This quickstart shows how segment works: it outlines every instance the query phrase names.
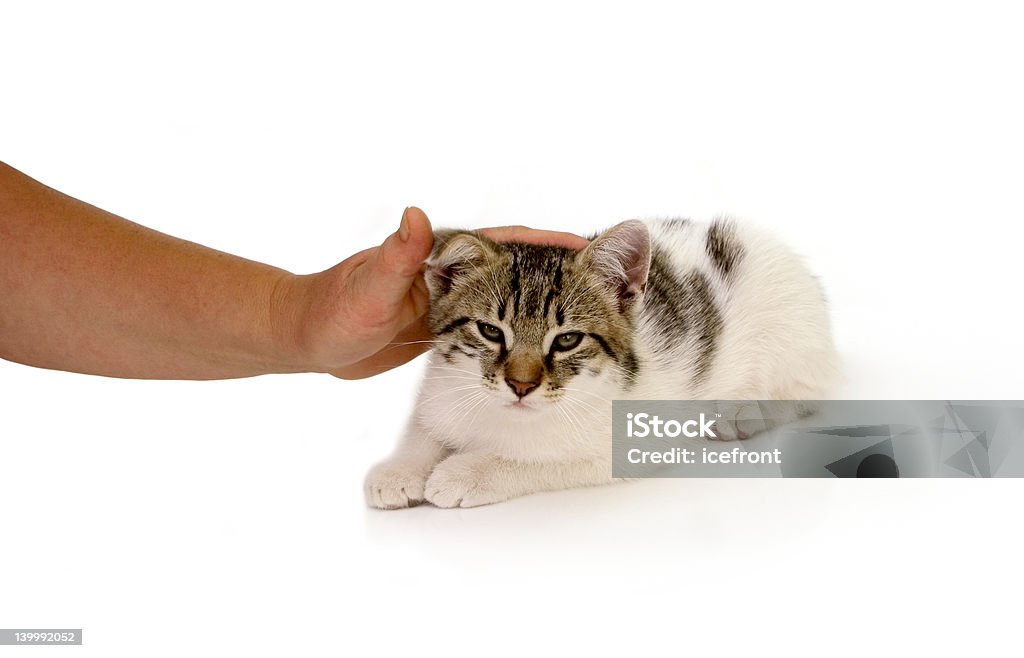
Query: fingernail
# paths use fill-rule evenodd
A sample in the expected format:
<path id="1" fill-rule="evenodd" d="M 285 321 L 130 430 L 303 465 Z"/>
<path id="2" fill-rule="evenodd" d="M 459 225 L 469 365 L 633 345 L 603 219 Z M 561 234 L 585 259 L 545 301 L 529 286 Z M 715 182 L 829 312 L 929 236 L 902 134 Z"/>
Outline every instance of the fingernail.
<path id="1" fill-rule="evenodd" d="M 398 232 L 399 237 L 401 241 L 406 242 L 409 240 L 410 234 L 410 230 L 407 217 L 409 209 L 408 206 L 403 212 Z"/>

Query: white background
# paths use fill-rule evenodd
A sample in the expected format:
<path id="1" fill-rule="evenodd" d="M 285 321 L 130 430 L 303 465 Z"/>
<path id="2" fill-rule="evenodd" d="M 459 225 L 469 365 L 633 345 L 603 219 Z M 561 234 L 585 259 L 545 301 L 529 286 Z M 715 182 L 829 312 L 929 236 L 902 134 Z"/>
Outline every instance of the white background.
<path id="1" fill-rule="evenodd" d="M 864 398 L 1022 398 L 1020 264 L 1024 178 L 1021 21 L 1011 3 L 709 3 L 703 6 L 385 3 L 238 3 L 22 3 L 5 3 L 0 21 L 0 158 L 57 189 L 166 232 L 300 272 L 316 271 L 386 237 L 406 204 L 420 204 L 438 225 L 475 226 L 515 223 L 585 232 L 634 216 L 731 214 L 772 228 L 804 254 L 827 288 L 848 379 L 837 395 Z M 0 627 L 84 627 L 84 647 L 23 650 L 24 655 L 575 655 L 612 653 L 861 655 L 911 652 L 989 655 L 1019 652 L 1021 482 L 1009 481 L 660 481 L 540 495 L 478 510 L 375 512 L 364 509 L 360 486 L 366 469 L 389 451 L 413 399 L 420 363 L 359 383 L 306 374 L 209 383 L 122 381 L 44 371 L 0 362 Z"/>

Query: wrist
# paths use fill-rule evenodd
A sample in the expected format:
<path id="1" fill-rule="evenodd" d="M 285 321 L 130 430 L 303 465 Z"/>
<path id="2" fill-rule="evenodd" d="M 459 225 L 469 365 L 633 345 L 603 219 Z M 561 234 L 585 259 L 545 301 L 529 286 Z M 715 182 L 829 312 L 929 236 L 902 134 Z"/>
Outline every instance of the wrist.
<path id="1" fill-rule="evenodd" d="M 324 368 L 315 362 L 315 357 L 309 347 L 308 333 L 309 329 L 309 313 L 313 292 L 315 275 L 297 275 L 287 272 L 279 272 L 271 283 L 268 302 L 269 316 L 268 323 L 273 363 L 268 364 L 271 372 L 285 373 L 308 372 L 322 372 Z"/>

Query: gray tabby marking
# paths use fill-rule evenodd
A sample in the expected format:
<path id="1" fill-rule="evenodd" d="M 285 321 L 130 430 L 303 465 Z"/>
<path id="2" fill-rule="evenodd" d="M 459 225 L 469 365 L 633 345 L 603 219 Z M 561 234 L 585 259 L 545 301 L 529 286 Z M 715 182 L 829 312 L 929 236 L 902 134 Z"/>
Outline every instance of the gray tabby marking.
<path id="1" fill-rule="evenodd" d="M 744 252 L 743 246 L 736 237 L 734 225 L 726 220 L 717 219 L 712 221 L 706 235 L 706 252 L 715 266 L 724 278 L 728 279 L 732 271 L 743 256 Z"/>
<path id="2" fill-rule="evenodd" d="M 702 273 L 692 270 L 679 279 L 668 264 L 668 258 L 660 248 L 654 247 L 652 254 L 651 269 L 643 311 L 653 317 L 657 326 L 678 344 L 692 338 L 697 351 L 692 356 L 695 367 L 695 379 L 699 381 L 707 375 L 713 359 L 722 327 L 721 315 L 714 301 L 708 281 Z"/>

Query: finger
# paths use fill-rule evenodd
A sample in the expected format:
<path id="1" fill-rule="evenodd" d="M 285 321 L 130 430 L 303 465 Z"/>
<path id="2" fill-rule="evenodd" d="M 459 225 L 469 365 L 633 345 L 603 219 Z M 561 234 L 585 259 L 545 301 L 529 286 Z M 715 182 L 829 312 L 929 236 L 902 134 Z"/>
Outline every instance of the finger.
<path id="1" fill-rule="evenodd" d="M 429 254 L 433 243 L 433 233 L 427 216 L 418 208 L 410 207 L 405 210 L 398 230 L 387 238 L 382 245 L 369 256 L 359 271 L 360 282 L 359 291 L 364 298 L 358 301 L 364 304 L 386 309 L 404 302 L 416 279 L 420 276 L 422 264 Z"/>
<path id="2" fill-rule="evenodd" d="M 498 242 L 525 242 L 534 244 L 555 246 L 578 250 L 585 248 L 589 243 L 586 239 L 573 233 L 535 229 L 523 226 L 505 226 L 480 229 L 480 233 L 489 238 Z"/>

